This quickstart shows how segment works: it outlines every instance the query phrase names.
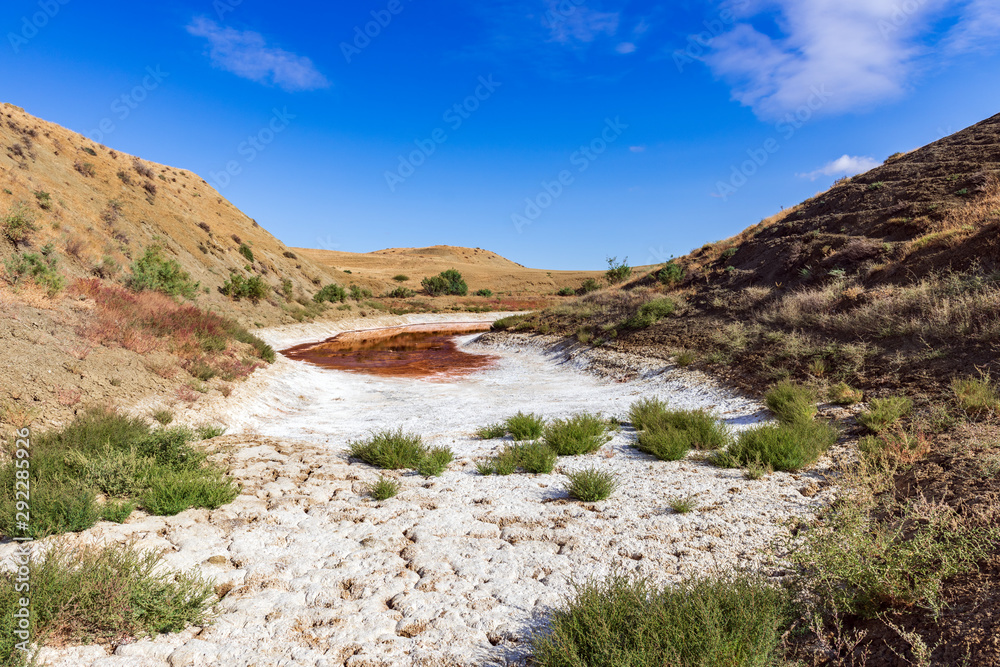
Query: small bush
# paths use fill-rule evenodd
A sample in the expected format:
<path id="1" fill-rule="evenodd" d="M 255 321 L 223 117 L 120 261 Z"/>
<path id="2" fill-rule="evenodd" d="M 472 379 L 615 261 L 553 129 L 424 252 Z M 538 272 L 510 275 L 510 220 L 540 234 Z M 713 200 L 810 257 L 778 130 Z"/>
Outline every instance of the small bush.
<path id="1" fill-rule="evenodd" d="M 586 278 L 581 285 L 580 292 L 583 294 L 587 294 L 596 291 L 600 289 L 600 285 L 595 279 L 591 278 Z"/>
<path id="2" fill-rule="evenodd" d="M 504 423 L 494 423 L 478 428 L 475 434 L 478 439 L 485 440 L 503 438 L 506 434 L 507 431 Z"/>
<path id="3" fill-rule="evenodd" d="M 196 429 L 196 433 L 199 440 L 206 440 L 221 436 L 227 431 L 226 427 L 219 425 L 213 425 L 209 424 L 200 426 Z"/>
<path id="4" fill-rule="evenodd" d="M 794 383 L 790 381 L 783 381 L 772 387 L 765 396 L 765 404 L 777 417 L 782 424 L 793 424 L 811 422 L 817 412 L 815 392 L 811 389 Z"/>
<path id="5" fill-rule="evenodd" d="M 350 457 L 359 459 L 373 466 L 384 469 L 392 469 L 417 468 L 427 452 L 420 435 L 404 433 L 401 428 L 394 431 L 388 430 L 375 433 L 368 440 L 350 443 L 348 452 Z"/>
<path id="6" fill-rule="evenodd" d="M 399 274 L 395 276 L 394 275 L 393 280 L 397 282 L 406 282 L 410 280 L 410 277 L 403 274 Z"/>
<path id="7" fill-rule="evenodd" d="M 347 293 L 341 285 L 333 284 L 329 284 L 324 287 L 318 292 L 313 297 L 314 302 L 318 303 L 331 302 L 329 303 L 345 302 L 347 298 Z"/>
<path id="8" fill-rule="evenodd" d="M 728 579 L 694 578 L 658 591 L 645 579 L 615 574 L 603 582 L 576 586 L 574 599 L 552 612 L 548 631 L 536 634 L 531 641 L 532 664 L 543 667 L 706 666 L 766 667 L 776 663 L 776 652 L 783 635 L 795 617 L 786 591 L 772 585 L 760 576 L 741 572 Z"/>
<path id="9" fill-rule="evenodd" d="M 399 492 L 401 488 L 399 482 L 387 477 L 381 476 L 375 483 L 368 486 L 368 493 L 375 501 L 384 501 L 396 496 Z"/>
<path id="10" fill-rule="evenodd" d="M 49 296 L 53 296 L 62 290 L 65 285 L 63 277 L 58 273 L 57 266 L 58 262 L 55 256 L 46 256 L 33 253 L 19 253 L 13 255 L 5 261 L 4 265 L 9 279 L 15 285 L 26 279 L 30 279 L 33 283 L 46 290 Z"/>
<path id="11" fill-rule="evenodd" d="M 630 406 L 629 417 L 630 422 L 635 429 L 640 431 L 645 429 L 668 412 L 667 403 L 656 398 L 648 398 L 637 401 Z"/>
<path id="12" fill-rule="evenodd" d="M 681 282 L 684 278 L 684 269 L 679 265 L 671 261 L 665 264 L 656 274 L 657 279 L 662 283 L 666 285 L 673 285 Z"/>
<path id="13" fill-rule="evenodd" d="M 426 278 L 422 282 L 422 286 L 429 295 L 434 296 L 451 295 L 466 296 L 468 292 L 468 288 L 467 284 L 460 273 L 454 269 L 449 269 L 434 277 Z"/>
<path id="14" fill-rule="evenodd" d="M 492 325 L 492 330 L 497 331 L 506 331 L 512 329 L 519 330 L 525 325 L 530 325 L 529 319 L 523 315 L 514 315 L 496 320 Z"/>
<path id="15" fill-rule="evenodd" d="M 162 292 L 171 296 L 182 296 L 188 299 L 193 299 L 200 287 L 199 283 L 191 281 L 190 275 L 184 271 L 176 260 L 163 259 L 161 247 L 154 245 L 147 247 L 142 257 L 132 263 L 131 268 L 132 275 L 126 281 L 127 286 L 133 291 L 138 292 L 149 290 Z"/>
<path id="16" fill-rule="evenodd" d="M 72 549 L 64 545 L 56 545 L 31 559 L 27 565 L 31 588 L 32 611 L 29 622 L 32 639 L 38 644 L 93 643 L 109 644 L 120 643 L 126 638 L 179 631 L 191 625 L 206 625 L 214 596 L 212 582 L 203 578 L 194 571 L 182 572 L 163 569 L 160 555 L 155 552 L 140 552 L 130 546 L 116 545 L 106 547 L 88 546 Z M 0 665 L 22 664 L 16 648 L 14 632 L 19 623 L 12 613 L 5 613 L 0 619 Z M 0 608 L 13 612 L 24 593 L 18 588 L 16 571 L 0 574 Z"/>
<path id="17" fill-rule="evenodd" d="M 637 448 L 641 451 L 664 461 L 676 461 L 685 458 L 692 448 L 691 439 L 686 432 L 675 429 L 658 429 L 654 429 L 640 432 L 638 437 Z"/>
<path id="18" fill-rule="evenodd" d="M 562 420 L 556 419 L 544 428 L 544 442 L 560 456 L 573 456 L 591 453 L 601 448 L 612 437 L 607 433 L 608 423 L 599 415 L 583 413 Z"/>
<path id="19" fill-rule="evenodd" d="M 695 496 L 691 495 L 682 497 L 679 496 L 667 498 L 667 504 L 674 512 L 682 514 L 690 513 L 700 505 Z"/>
<path id="20" fill-rule="evenodd" d="M 48 192 L 40 191 L 35 191 L 34 194 L 38 203 L 39 207 L 44 210 L 50 210 L 52 206 L 51 196 Z"/>
<path id="21" fill-rule="evenodd" d="M 436 447 L 429 450 L 419 463 L 416 469 L 419 474 L 426 477 L 436 477 L 441 475 L 446 469 L 453 459 L 453 453 L 450 448 L 444 447 Z"/>
<path id="22" fill-rule="evenodd" d="M 80 161 L 75 161 L 74 167 L 79 173 L 86 177 L 91 177 L 95 176 L 96 172 L 95 166 L 93 163 Z"/>
<path id="23" fill-rule="evenodd" d="M 0 222 L 4 235 L 15 247 L 27 242 L 30 238 L 31 233 L 38 230 L 35 220 L 35 213 L 25 202 L 17 202 L 12 204 L 7 214 Z"/>
<path id="24" fill-rule="evenodd" d="M 234 300 L 238 301 L 245 298 L 255 303 L 269 294 L 268 286 L 262 277 L 255 275 L 247 278 L 237 273 L 232 273 L 220 288 L 220 292 Z"/>
<path id="25" fill-rule="evenodd" d="M 253 253 L 251 249 L 245 242 L 239 245 L 238 251 L 246 260 L 250 262 L 254 262 L 254 257 Z"/>
<path id="26" fill-rule="evenodd" d="M 868 410 L 862 413 L 858 417 L 859 422 L 874 432 L 879 433 L 896 424 L 913 411 L 913 403 L 909 398 L 900 396 L 878 399 L 874 399 L 870 402 Z"/>
<path id="27" fill-rule="evenodd" d="M 682 434 L 689 447 L 701 450 L 716 450 L 726 446 L 730 441 L 731 437 L 729 429 L 711 414 L 703 410 L 668 410 L 663 402 L 653 399 L 638 402 L 633 405 L 630 415 L 634 426 L 637 420 L 644 434 L 648 433 L 647 442 L 675 442 L 673 438 L 657 438 L 651 434 L 670 431 Z"/>
<path id="28" fill-rule="evenodd" d="M 619 263 L 616 256 L 607 258 L 608 269 L 604 274 L 609 285 L 616 285 L 630 278 L 632 274 L 632 267 L 629 266 L 627 257 Z"/>
<path id="29" fill-rule="evenodd" d="M 405 299 L 416 296 L 416 292 L 408 288 L 400 286 L 386 293 L 386 297 L 390 298 Z"/>
<path id="30" fill-rule="evenodd" d="M 349 286 L 349 295 L 352 300 L 359 301 L 372 298 L 373 295 L 371 290 L 353 284 Z"/>
<path id="31" fill-rule="evenodd" d="M 576 295 L 576 291 L 568 286 L 557 291 L 557 296 L 568 297 Z"/>
<path id="32" fill-rule="evenodd" d="M 978 378 L 972 377 L 953 379 L 952 388 L 958 407 L 972 418 L 984 418 L 1000 412 L 1000 397 L 992 383 L 989 375 L 984 375 Z"/>
<path id="33" fill-rule="evenodd" d="M 677 308 L 677 304 L 672 300 L 668 298 L 658 298 L 644 304 L 638 309 L 637 313 L 623 322 L 621 326 L 626 329 L 639 329 L 646 328 L 673 314 Z"/>
<path id="34" fill-rule="evenodd" d="M 221 471 L 214 471 L 207 474 L 200 471 L 178 470 L 156 476 L 150 480 L 150 485 L 142 500 L 142 504 L 150 513 L 165 516 L 172 516 L 193 507 L 215 509 L 232 501 L 239 495 L 239 488 L 230 480 L 225 479 Z"/>
<path id="35" fill-rule="evenodd" d="M 515 441 L 535 440 L 542 436 L 544 429 L 544 419 L 540 416 L 532 413 L 528 414 L 519 411 L 517 414 L 507 419 L 505 423 L 506 431 L 511 434 Z"/>
<path id="36" fill-rule="evenodd" d="M 477 468 L 481 474 L 486 475 L 492 474 L 505 475 L 514 474 L 519 468 L 530 474 L 548 474 L 552 472 L 558 455 L 548 446 L 539 442 L 521 442 L 507 446 L 496 457 L 485 463 L 480 464 Z"/>
<path id="37" fill-rule="evenodd" d="M 863 400 L 863 393 L 859 390 L 854 389 L 845 383 L 838 383 L 829 388 L 827 396 L 827 400 L 832 404 L 845 406 L 850 405 L 855 405 Z"/>
<path id="38" fill-rule="evenodd" d="M 281 281 L 281 294 L 285 298 L 287 302 L 291 302 L 293 298 L 294 294 L 293 287 L 293 283 L 291 279 L 287 278 L 283 278 Z"/>
<path id="39" fill-rule="evenodd" d="M 483 297 L 488 298 L 492 297 L 494 294 L 492 290 L 487 288 L 479 290 L 475 292 L 475 296 Z"/>
<path id="40" fill-rule="evenodd" d="M 152 416 L 155 421 L 164 426 L 166 426 L 172 422 L 174 418 L 173 414 L 170 410 L 162 409 L 154 412 Z"/>
<path id="41" fill-rule="evenodd" d="M 568 475 L 569 480 L 566 489 L 570 496 L 584 502 L 595 502 L 605 500 L 617 489 L 619 485 L 613 473 L 606 471 L 601 471 L 595 468 L 590 468 L 585 470 L 574 472 Z"/>
<path id="42" fill-rule="evenodd" d="M 812 422 L 801 422 L 790 424 L 765 424 L 742 432 L 726 454 L 736 465 L 745 466 L 753 464 L 762 465 L 778 471 L 795 472 L 812 464 L 837 441 L 838 435 L 836 429 L 826 423 Z"/>

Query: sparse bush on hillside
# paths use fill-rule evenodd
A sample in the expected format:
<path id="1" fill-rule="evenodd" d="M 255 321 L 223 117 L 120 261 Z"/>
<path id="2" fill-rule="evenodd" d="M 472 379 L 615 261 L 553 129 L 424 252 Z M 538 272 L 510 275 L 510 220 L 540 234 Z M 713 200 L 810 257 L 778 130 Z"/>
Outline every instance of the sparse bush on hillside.
<path id="1" fill-rule="evenodd" d="M 410 280 L 409 276 L 407 276 L 404 274 L 399 274 L 395 276 L 394 275 L 393 280 L 399 282 L 405 282 Z"/>
<path id="2" fill-rule="evenodd" d="M 630 278 L 632 274 L 632 267 L 628 265 L 628 260 L 627 256 L 623 261 L 619 262 L 616 257 L 608 257 L 607 262 L 609 267 L 605 274 L 606 279 L 609 285 L 615 285 L 623 282 Z"/>
<path id="3" fill-rule="evenodd" d="M 86 177 L 94 177 L 96 173 L 95 164 L 87 162 L 77 161 L 74 165 L 75 170 L 81 174 Z"/>
<path id="4" fill-rule="evenodd" d="M 666 285 L 673 285 L 681 282 L 684 278 L 685 273 L 683 267 L 670 260 L 656 274 L 657 279 L 662 283 Z"/>
<path id="5" fill-rule="evenodd" d="M 293 284 L 290 278 L 283 278 L 281 281 L 281 293 L 288 302 L 292 301 L 294 295 L 293 290 Z"/>
<path id="6" fill-rule="evenodd" d="M 50 210 L 52 206 L 51 196 L 48 192 L 40 191 L 35 191 L 34 194 L 38 203 L 39 207 L 44 210 Z"/>
<path id="7" fill-rule="evenodd" d="M 587 294 L 596 291 L 600 289 L 600 284 L 593 278 L 586 278 L 581 285 L 580 292 L 583 294 Z"/>
<path id="8" fill-rule="evenodd" d="M 316 293 L 313 297 L 314 302 L 319 303 L 329 302 L 331 303 L 344 302 L 347 298 L 347 293 L 341 285 L 333 284 L 328 284 Z"/>
<path id="9" fill-rule="evenodd" d="M 133 167 L 136 172 L 147 179 L 153 179 L 155 175 L 154 171 L 150 167 L 146 165 L 138 159 L 134 159 L 133 163 Z"/>
<path id="10" fill-rule="evenodd" d="M 249 262 L 254 262 L 254 256 L 252 251 L 250 247 L 245 243 L 241 243 L 237 251 Z"/>
<path id="11" fill-rule="evenodd" d="M 121 181 L 125 185 L 132 185 L 133 181 L 132 181 L 130 173 L 124 170 L 117 170 L 117 176 Z"/>
<path id="12" fill-rule="evenodd" d="M 373 295 L 370 289 L 360 287 L 352 283 L 349 287 L 349 295 L 352 300 L 359 301 L 372 298 Z"/>
<path id="13" fill-rule="evenodd" d="M 27 279 L 46 290 L 49 296 L 53 296 L 63 289 L 65 282 L 57 269 L 57 258 L 51 254 L 47 256 L 34 253 L 17 253 L 6 259 L 4 263 L 8 279 L 12 284 L 16 285 Z"/>
<path id="14" fill-rule="evenodd" d="M 558 290 L 557 295 L 565 297 L 574 296 L 576 293 L 576 291 L 569 287 L 565 287 Z"/>
<path id="15" fill-rule="evenodd" d="M 468 294 L 468 288 L 467 284 L 460 273 L 454 269 L 449 269 L 434 277 L 425 278 L 421 283 L 426 292 L 431 296 L 453 295 L 464 296 Z"/>
<path id="16" fill-rule="evenodd" d="M 159 291 L 171 296 L 182 296 L 189 299 L 193 299 L 200 287 L 200 283 L 192 281 L 189 273 L 183 270 L 176 260 L 163 258 L 161 247 L 152 245 L 146 248 L 143 256 L 132 263 L 131 274 L 126 282 L 127 286 L 134 291 Z"/>
<path id="17" fill-rule="evenodd" d="M 477 296 L 489 298 L 493 296 L 493 291 L 489 289 L 481 289 L 475 292 L 475 296 Z"/>
<path id="18" fill-rule="evenodd" d="M 622 322 L 620 326 L 625 329 L 639 329 L 646 328 L 673 314 L 677 308 L 676 302 L 669 298 L 656 298 L 640 306 L 636 314 Z"/>
<path id="19" fill-rule="evenodd" d="M 416 292 L 408 288 L 400 286 L 386 293 L 385 297 L 391 298 L 404 299 L 416 296 Z"/>
<path id="20" fill-rule="evenodd" d="M 38 229 L 35 223 L 35 213 L 25 202 L 15 202 L 10 208 L 7 215 L 2 220 L 2 228 L 5 237 L 16 247 L 28 241 L 32 232 Z"/>
<path id="21" fill-rule="evenodd" d="M 268 295 L 268 285 L 261 277 L 257 275 L 246 277 L 234 272 L 230 276 L 224 283 L 220 290 L 221 293 L 237 301 L 244 298 L 256 302 Z"/>

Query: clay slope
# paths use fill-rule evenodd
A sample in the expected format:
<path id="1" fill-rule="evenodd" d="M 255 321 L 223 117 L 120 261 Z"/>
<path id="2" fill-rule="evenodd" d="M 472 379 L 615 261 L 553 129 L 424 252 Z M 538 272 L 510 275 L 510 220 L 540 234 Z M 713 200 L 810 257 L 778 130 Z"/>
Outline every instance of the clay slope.
<path id="1" fill-rule="evenodd" d="M 100 274 L 113 278 L 121 277 L 101 267 L 118 266 L 122 272 L 150 245 L 158 244 L 205 288 L 196 301 L 203 307 L 219 309 L 250 322 L 279 321 L 282 280 L 291 280 L 296 296 L 307 298 L 329 279 L 329 270 L 296 255 L 192 172 L 149 162 L 99 145 L 76 133 L 37 118 L 12 105 L 6 103 L 0 107 L 0 212 L 4 215 L 19 202 L 30 207 L 39 230 L 21 250 L 36 251 L 51 242 L 67 280 Z M 269 297 L 256 304 L 232 301 L 218 292 L 231 272 L 262 277 L 271 289 Z M 7 239 L 0 239 L 0 255 L 7 257 L 14 249 Z M 238 251 L 242 243 L 251 250 L 253 262 Z"/>

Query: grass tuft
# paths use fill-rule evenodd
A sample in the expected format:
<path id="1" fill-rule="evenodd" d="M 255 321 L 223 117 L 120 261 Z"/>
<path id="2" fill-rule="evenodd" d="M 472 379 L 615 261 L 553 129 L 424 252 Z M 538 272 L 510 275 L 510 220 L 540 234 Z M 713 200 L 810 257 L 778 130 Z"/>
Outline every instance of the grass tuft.
<path id="1" fill-rule="evenodd" d="M 910 398 L 899 396 L 875 399 L 870 402 L 868 410 L 858 415 L 858 421 L 875 433 L 880 433 L 897 424 L 913 411 L 913 404 Z"/>
<path id="2" fill-rule="evenodd" d="M 692 495 L 681 497 L 680 496 L 668 498 L 667 500 L 667 504 L 675 513 L 685 514 L 689 513 L 698 508 L 700 504 L 696 497 Z"/>
<path id="3" fill-rule="evenodd" d="M 544 419 L 540 416 L 532 413 L 526 414 L 519 411 L 517 414 L 507 419 L 505 423 L 506 430 L 516 441 L 535 440 L 542 436 L 544 429 Z"/>
<path id="4" fill-rule="evenodd" d="M 733 445 L 714 459 L 714 463 L 725 467 L 748 466 L 754 465 L 779 471 L 794 472 L 811 465 L 837 441 L 838 431 L 828 424 L 813 421 L 793 424 L 766 424 L 743 431 Z"/>
<path id="5" fill-rule="evenodd" d="M 841 382 L 830 387 L 827 394 L 827 399 L 831 404 L 845 406 L 854 405 L 862 401 L 864 396 L 862 391 L 852 388 L 848 384 Z"/>
<path id="6" fill-rule="evenodd" d="M 570 496 L 584 502 L 597 502 L 607 498 L 620 486 L 612 472 L 599 470 L 595 468 L 591 468 L 568 474 L 569 482 L 565 487 Z"/>
<path id="7" fill-rule="evenodd" d="M 477 465 L 477 470 L 484 475 L 496 474 L 505 475 L 513 474 L 519 468 L 530 474 L 548 474 L 552 472 L 557 458 L 557 453 L 547 445 L 539 442 L 519 442 L 508 446 L 495 457 L 487 462 L 483 462 Z"/>
<path id="8" fill-rule="evenodd" d="M 368 486 L 368 492 L 371 497 L 378 501 L 383 501 L 396 496 L 399 492 L 401 487 L 399 483 L 393 479 L 381 476 L 376 482 Z"/>
<path id="9" fill-rule="evenodd" d="M 507 430 L 504 423 L 494 423 L 481 427 L 476 430 L 475 434 L 478 439 L 483 440 L 496 439 L 503 438 L 506 434 Z"/>
<path id="10" fill-rule="evenodd" d="M 563 420 L 555 420 L 544 428 L 544 439 L 547 445 L 555 451 L 557 455 L 566 456 L 573 456 L 591 453 L 597 450 L 610 440 L 611 436 L 607 433 L 608 423 L 601 415 L 582 413 Z"/>
<path id="11" fill-rule="evenodd" d="M 419 434 L 405 433 L 401 428 L 396 430 L 387 430 L 375 433 L 367 440 L 350 443 L 348 453 L 350 457 L 359 459 L 378 468 L 394 470 L 405 469 L 414 469 L 424 476 L 439 476 L 453 459 L 453 452 L 447 447 L 426 448 Z"/>
<path id="12" fill-rule="evenodd" d="M 958 407 L 972 418 L 979 419 L 1000 413 L 1000 397 L 992 383 L 990 375 L 986 374 L 978 378 L 973 377 L 959 378 L 953 379 L 952 388 Z"/>
<path id="13" fill-rule="evenodd" d="M 777 417 L 782 424 L 791 424 L 806 423 L 812 421 L 817 412 L 815 392 L 810 388 L 788 381 L 783 381 L 772 387 L 765 396 L 765 404 Z"/>

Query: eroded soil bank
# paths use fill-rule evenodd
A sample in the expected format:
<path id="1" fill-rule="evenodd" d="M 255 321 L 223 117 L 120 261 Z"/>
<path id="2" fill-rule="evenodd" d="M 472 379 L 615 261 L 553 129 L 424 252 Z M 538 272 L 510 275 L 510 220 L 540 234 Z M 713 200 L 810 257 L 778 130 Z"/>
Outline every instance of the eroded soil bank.
<path id="1" fill-rule="evenodd" d="M 635 433 L 625 427 L 595 455 L 560 459 L 553 474 L 482 477 L 475 463 L 495 453 L 505 442 L 475 440 L 473 430 L 523 409 L 556 419 L 584 410 L 621 416 L 638 397 L 659 396 L 677 408 L 710 408 L 736 430 L 764 418 L 760 404 L 717 387 L 709 378 L 652 360 L 597 350 L 576 356 L 514 337 L 467 334 L 455 344 L 466 354 L 496 357 L 492 366 L 445 382 L 334 371 L 283 358 L 236 389 L 232 397 L 185 416 L 187 422 L 223 421 L 230 433 L 209 442 L 245 489 L 236 501 L 215 511 L 191 510 L 174 517 L 148 517 L 136 512 L 124 525 L 101 523 L 75 539 L 126 542 L 161 552 L 168 567 L 197 568 L 216 579 L 222 597 L 214 625 L 119 646 L 110 656 L 100 646 L 44 651 L 49 665 L 339 665 L 362 666 L 519 664 L 526 658 L 526 639 L 543 625 L 546 612 L 572 592 L 572 582 L 607 576 L 614 568 L 646 575 L 660 583 L 741 565 L 776 571 L 766 552 L 788 518 L 810 513 L 833 498 L 834 488 L 825 480 L 829 459 L 805 475 L 777 474 L 751 482 L 738 471 L 714 468 L 694 458 L 672 463 L 658 461 L 633 449 Z M 378 429 L 399 427 L 422 434 L 427 444 L 451 446 L 456 459 L 441 477 L 427 479 L 408 471 L 385 473 L 402 483 L 400 495 L 382 503 L 370 500 L 365 487 L 384 473 L 344 456 L 349 442 Z M 571 502 L 563 488 L 566 473 L 591 466 L 614 472 L 622 487 L 606 501 L 590 504 Z M 338 334 L 313 326 L 264 331 L 268 343 L 285 348 Z M 694 513 L 678 515 L 668 508 L 669 498 L 691 496 L 699 503 Z"/>

